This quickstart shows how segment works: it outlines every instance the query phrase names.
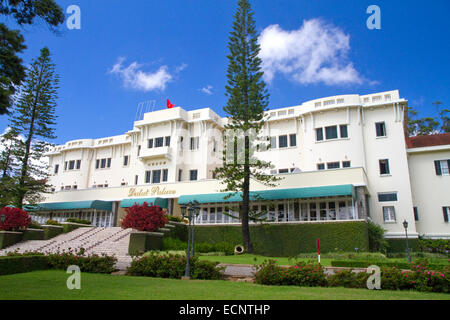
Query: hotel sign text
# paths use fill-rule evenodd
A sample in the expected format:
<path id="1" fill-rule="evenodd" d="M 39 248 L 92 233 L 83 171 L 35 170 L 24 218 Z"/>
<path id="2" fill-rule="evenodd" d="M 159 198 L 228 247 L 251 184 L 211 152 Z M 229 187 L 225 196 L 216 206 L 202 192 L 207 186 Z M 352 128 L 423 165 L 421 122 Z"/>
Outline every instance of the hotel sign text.
<path id="1" fill-rule="evenodd" d="M 128 197 L 136 197 L 155 196 L 160 196 L 177 194 L 175 190 L 166 189 L 165 187 L 154 186 L 156 187 L 148 188 L 142 188 L 136 189 L 138 188 L 132 188 L 129 190 Z"/>

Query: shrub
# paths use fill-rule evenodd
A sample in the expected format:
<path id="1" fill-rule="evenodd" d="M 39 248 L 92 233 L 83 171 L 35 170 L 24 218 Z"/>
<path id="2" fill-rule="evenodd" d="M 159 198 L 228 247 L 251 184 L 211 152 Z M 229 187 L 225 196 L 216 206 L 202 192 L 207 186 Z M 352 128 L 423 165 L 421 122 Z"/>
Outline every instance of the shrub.
<path id="1" fill-rule="evenodd" d="M 276 265 L 276 260 L 267 260 L 260 265 L 256 266 L 257 270 L 255 274 L 255 282 L 259 284 L 272 285 L 287 285 L 306 286 L 310 287 L 317 286 L 326 286 L 327 282 L 323 267 L 317 264 L 308 264 L 300 262 L 293 266 L 287 268 Z"/>
<path id="2" fill-rule="evenodd" d="M 19 208 L 4 207 L 0 209 L 0 216 L 4 215 L 5 219 L 3 223 L 0 223 L 0 230 L 10 231 L 14 231 L 21 230 L 25 228 L 29 225 L 31 221 L 31 217 L 23 210 Z"/>
<path id="3" fill-rule="evenodd" d="M 58 222 L 58 221 L 50 219 L 46 221 L 45 225 L 50 225 L 61 226 L 63 225 Z"/>
<path id="4" fill-rule="evenodd" d="M 186 264 L 186 256 L 168 253 L 163 255 L 161 255 L 155 252 L 148 252 L 145 256 L 134 259 L 127 271 L 127 273 L 133 276 L 142 276 L 179 279 L 184 276 Z M 200 261 L 195 257 L 190 257 L 190 263 L 191 277 L 194 279 L 222 279 L 223 275 L 222 272 L 223 268 L 218 268 L 216 263 L 205 261 Z"/>
<path id="5" fill-rule="evenodd" d="M 441 254 L 450 255 L 450 239 L 427 239 L 419 238 L 418 243 L 418 249 L 423 252 L 433 253 L 437 253 Z"/>
<path id="6" fill-rule="evenodd" d="M 384 266 L 387 267 L 393 267 L 403 269 L 410 269 L 412 265 L 416 265 L 422 263 L 420 259 L 415 262 L 409 263 L 407 262 L 383 260 L 334 260 L 330 262 L 333 267 L 340 267 L 361 268 L 365 268 L 371 265 L 376 265 L 380 267 Z M 428 263 L 427 268 L 435 270 L 441 270 L 445 268 L 449 264 L 435 263 Z"/>
<path id="7" fill-rule="evenodd" d="M 80 219 L 76 218 L 70 218 L 65 221 L 68 222 L 69 222 L 81 224 L 91 225 L 91 221 L 87 220 Z"/>
<path id="8" fill-rule="evenodd" d="M 329 287 L 336 287 L 357 288 L 365 288 L 367 287 L 366 283 L 369 276 L 370 276 L 367 272 L 362 272 L 356 273 L 351 270 L 338 270 L 332 275 L 328 276 L 327 281 Z"/>
<path id="9" fill-rule="evenodd" d="M 234 252 L 234 246 L 226 242 L 213 243 L 203 242 L 195 242 L 195 253 L 204 253 L 221 252 L 227 255 L 232 255 Z M 163 238 L 163 250 L 187 250 L 187 242 L 180 240 L 176 238 L 167 237 L 169 238 Z"/>
<path id="10" fill-rule="evenodd" d="M 165 210 L 158 206 L 150 206 L 145 202 L 141 205 L 134 204 L 136 205 L 126 209 L 127 214 L 124 218 L 122 222 L 122 228 L 132 228 L 141 231 L 147 231 L 152 232 L 156 231 L 164 226 L 168 221 L 165 214 Z"/>
<path id="11" fill-rule="evenodd" d="M 380 226 L 370 221 L 367 222 L 368 230 L 369 246 L 369 250 L 373 252 L 387 252 L 387 251 L 389 247 L 389 243 L 384 237 L 385 230 Z"/>
<path id="12" fill-rule="evenodd" d="M 108 274 L 116 270 L 114 266 L 118 259 L 113 256 L 109 256 L 105 254 L 97 255 L 99 254 L 91 254 L 85 255 L 84 249 L 80 249 L 78 252 L 68 251 L 69 252 L 64 251 L 55 253 L 51 253 L 47 254 L 49 264 L 50 268 L 66 270 L 70 265 L 76 265 L 80 267 L 80 271 L 84 272 L 93 273 L 106 273 Z"/>
<path id="13" fill-rule="evenodd" d="M 27 228 L 30 229 L 42 229 L 42 226 L 38 223 L 34 221 L 31 221 Z"/>
<path id="14" fill-rule="evenodd" d="M 177 251 L 178 250 L 187 250 L 187 242 L 181 240 L 176 238 L 167 237 L 164 237 L 163 240 L 163 244 L 162 248 L 166 251 L 173 250 Z"/>

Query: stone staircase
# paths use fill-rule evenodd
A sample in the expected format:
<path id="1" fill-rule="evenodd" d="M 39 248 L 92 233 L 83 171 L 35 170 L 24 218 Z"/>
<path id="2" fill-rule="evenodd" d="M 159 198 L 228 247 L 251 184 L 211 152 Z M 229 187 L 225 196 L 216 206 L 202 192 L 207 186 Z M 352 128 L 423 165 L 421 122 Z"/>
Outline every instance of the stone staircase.
<path id="1" fill-rule="evenodd" d="M 114 255 L 118 260 L 116 267 L 124 271 L 133 259 L 128 254 L 128 248 L 132 229 L 123 229 L 119 227 L 112 227 L 108 228 L 100 227 L 83 227 L 47 240 L 33 240 L 21 242 L 0 251 L 0 256 L 4 256 L 9 252 L 17 251 L 21 253 L 28 251 L 34 251 L 46 253 L 52 253 L 71 250 L 76 251 L 84 247 L 86 254 L 100 254 L 104 253 L 110 255 Z"/>

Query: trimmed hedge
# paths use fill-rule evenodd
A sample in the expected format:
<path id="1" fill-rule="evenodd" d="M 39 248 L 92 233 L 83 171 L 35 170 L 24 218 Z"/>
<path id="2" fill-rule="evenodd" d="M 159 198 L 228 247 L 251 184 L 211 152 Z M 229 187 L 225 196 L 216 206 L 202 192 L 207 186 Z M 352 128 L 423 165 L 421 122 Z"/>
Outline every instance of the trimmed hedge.
<path id="1" fill-rule="evenodd" d="M 183 241 L 187 241 L 188 233 L 187 229 L 187 225 L 184 223 L 177 222 L 171 221 L 170 223 L 166 224 L 165 228 L 169 227 L 169 226 L 173 226 L 173 228 L 171 227 L 171 232 L 167 235 L 173 238 L 182 240 Z M 196 233 L 198 229 L 197 226 L 195 226 L 195 231 Z"/>
<path id="2" fill-rule="evenodd" d="M 22 241 L 37 240 L 44 240 L 45 234 L 44 230 L 42 229 L 34 229 L 28 228 L 28 229 L 23 231 L 23 236 Z"/>
<path id="3" fill-rule="evenodd" d="M 4 231 L 0 231 L 0 249 L 6 248 L 19 242 L 22 241 L 23 234 L 20 232 L 14 232 Z"/>
<path id="4" fill-rule="evenodd" d="M 384 261 L 369 261 L 347 260 L 333 260 L 330 264 L 334 267 L 339 267 L 362 268 L 366 268 L 371 265 L 376 265 L 380 267 L 395 267 L 401 269 L 412 269 L 410 268 L 416 264 L 413 262 L 410 263 L 406 262 Z M 426 266 L 430 270 L 442 270 L 449 266 L 449 264 L 443 264 L 430 263 Z"/>
<path id="5" fill-rule="evenodd" d="M 161 250 L 163 243 L 163 238 L 164 234 L 157 232 L 151 232 L 137 231 L 131 233 L 130 238 L 129 247 L 128 251 L 129 255 L 139 255 L 149 251 L 156 250 Z"/>
<path id="6" fill-rule="evenodd" d="M 401 252 L 406 252 L 406 239 L 402 238 L 404 239 L 385 239 L 388 241 L 389 245 L 388 249 L 388 253 Z M 414 238 L 412 239 L 408 239 L 408 245 L 410 250 L 413 251 L 419 251 L 419 240 L 418 238 Z"/>
<path id="7" fill-rule="evenodd" d="M 62 226 L 50 225 L 43 225 L 44 235 L 44 239 L 47 240 L 55 237 L 65 232 Z"/>
<path id="8" fill-rule="evenodd" d="M 0 257 L 0 275 L 5 275 L 19 273 L 29 272 L 39 270 L 45 270 L 49 268 L 48 260 L 47 256 L 38 255 L 36 256 L 12 256 Z"/>
<path id="9" fill-rule="evenodd" d="M 336 222 L 285 224 L 266 224 L 250 225 L 250 232 L 255 254 L 270 256 L 294 256 L 300 253 L 308 253 L 317 251 L 317 239 L 321 238 L 321 252 L 346 251 L 353 252 L 357 247 L 359 251 L 369 251 L 367 223 L 362 221 L 350 221 L 348 222 Z M 195 241 L 212 243 L 227 242 L 234 246 L 243 243 L 241 225 L 229 226 L 195 226 Z"/>

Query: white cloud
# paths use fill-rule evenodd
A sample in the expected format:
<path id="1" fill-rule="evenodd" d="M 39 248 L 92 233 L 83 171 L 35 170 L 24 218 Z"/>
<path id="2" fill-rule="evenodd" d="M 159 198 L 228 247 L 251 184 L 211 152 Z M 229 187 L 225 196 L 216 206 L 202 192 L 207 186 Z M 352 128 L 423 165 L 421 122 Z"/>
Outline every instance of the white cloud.
<path id="1" fill-rule="evenodd" d="M 129 66 L 125 67 L 122 65 L 126 58 L 120 57 L 117 62 L 112 68 L 109 72 L 112 74 L 117 74 L 122 78 L 124 86 L 130 88 L 142 91 L 165 90 L 167 83 L 173 79 L 172 75 L 168 72 L 168 67 L 164 65 L 160 67 L 157 71 L 153 72 L 145 72 L 141 70 L 142 66 L 136 62 L 132 62 Z"/>
<path id="2" fill-rule="evenodd" d="M 212 90 L 213 86 L 209 85 L 207 85 L 207 86 L 200 89 L 198 90 L 208 95 L 212 95 L 213 94 Z"/>
<path id="3" fill-rule="evenodd" d="M 324 83 L 328 85 L 345 84 L 361 84 L 366 80 L 361 76 L 347 56 L 350 50 L 350 36 L 346 34 L 340 29 L 319 19 L 304 20 L 302 27 L 296 30 L 284 30 L 278 25 L 270 25 L 263 30 L 259 38 L 261 49 L 259 56 L 262 60 L 262 68 L 265 73 L 264 80 L 270 83 L 278 72 L 301 84 Z"/>

